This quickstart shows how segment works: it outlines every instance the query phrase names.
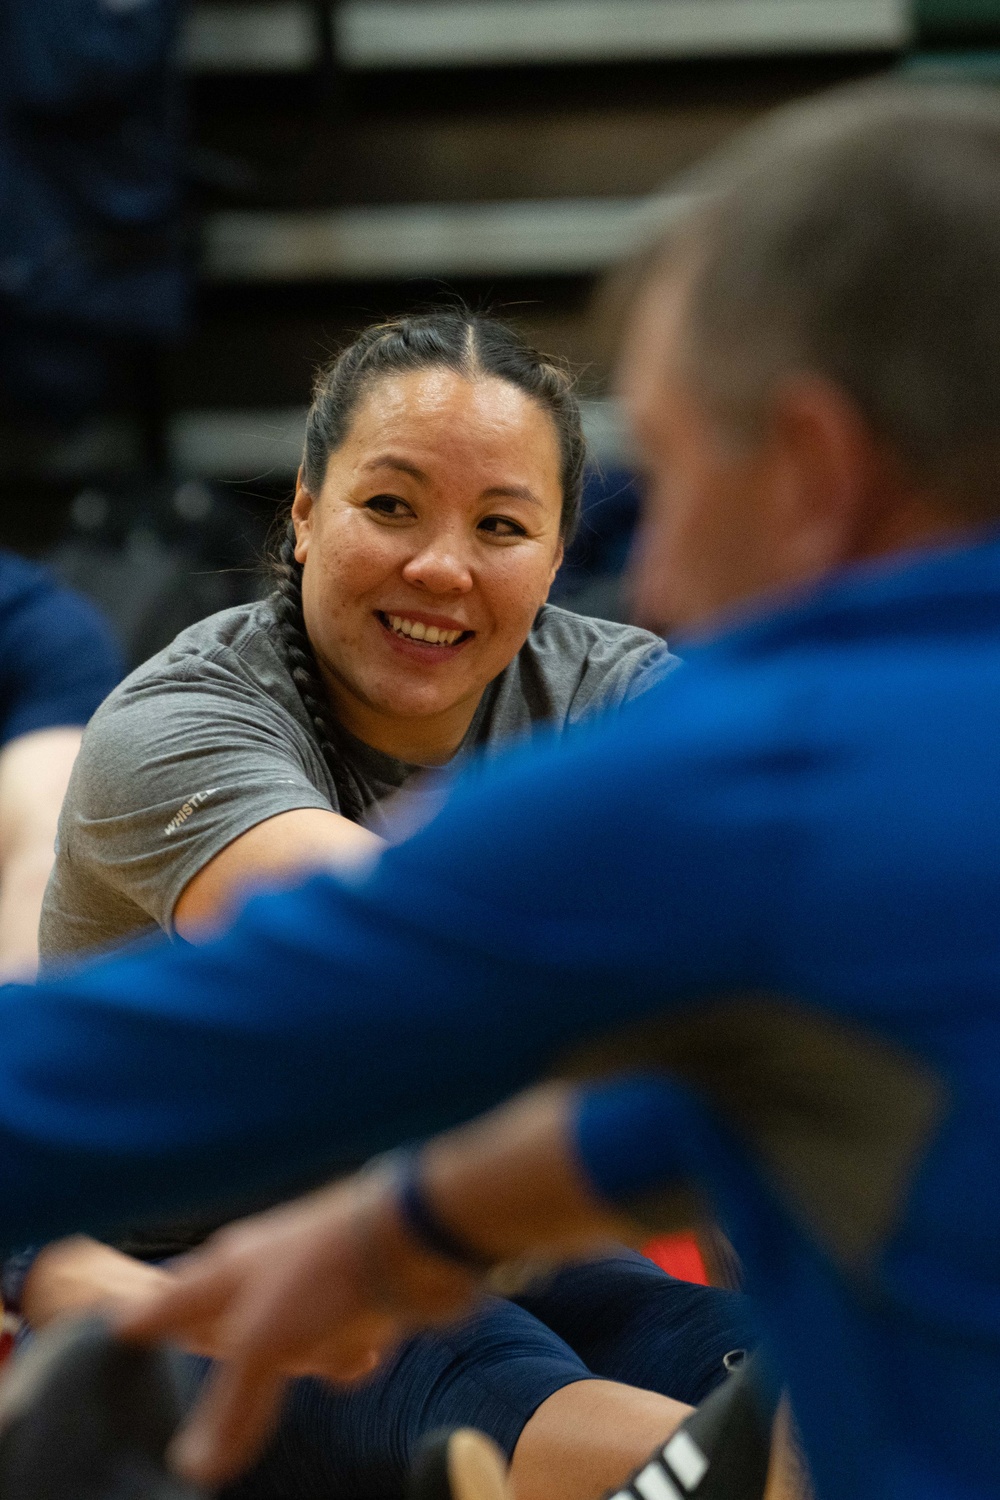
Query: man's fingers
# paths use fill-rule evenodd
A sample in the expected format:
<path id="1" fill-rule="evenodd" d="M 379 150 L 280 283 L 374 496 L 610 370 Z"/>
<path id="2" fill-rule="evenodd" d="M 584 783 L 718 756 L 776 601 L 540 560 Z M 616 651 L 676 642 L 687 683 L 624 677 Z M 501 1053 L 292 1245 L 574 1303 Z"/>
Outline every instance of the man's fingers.
<path id="1" fill-rule="evenodd" d="M 359 1343 L 338 1338 L 314 1346 L 284 1364 L 286 1374 L 319 1378 L 336 1385 L 351 1384 L 368 1376 L 382 1364 L 394 1346 L 395 1342 L 377 1346 L 367 1341 Z"/>
<path id="2" fill-rule="evenodd" d="M 195 1329 L 216 1318 L 226 1307 L 230 1290 L 230 1278 L 219 1273 L 211 1274 L 188 1271 L 184 1275 L 165 1283 L 139 1305 L 116 1310 L 117 1328 L 124 1338 L 143 1343 L 170 1336 L 181 1341 L 186 1330 Z"/>
<path id="3" fill-rule="evenodd" d="M 234 1361 L 216 1366 L 191 1417 L 171 1446 L 170 1462 L 181 1475 L 198 1484 L 215 1486 L 235 1476 L 248 1466 L 269 1435 L 276 1420 L 285 1380 L 276 1370 Z"/>

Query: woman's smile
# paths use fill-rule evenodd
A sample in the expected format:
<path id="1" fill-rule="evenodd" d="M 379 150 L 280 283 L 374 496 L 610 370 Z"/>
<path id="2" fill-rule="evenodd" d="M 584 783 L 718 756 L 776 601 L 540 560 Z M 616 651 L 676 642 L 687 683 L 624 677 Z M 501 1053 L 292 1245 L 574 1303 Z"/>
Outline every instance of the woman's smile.
<path id="1" fill-rule="evenodd" d="M 373 613 L 393 649 L 401 651 L 409 660 L 418 661 L 431 665 L 452 660 L 475 637 L 475 632 L 445 617 L 412 610 L 394 611 L 376 609 Z"/>

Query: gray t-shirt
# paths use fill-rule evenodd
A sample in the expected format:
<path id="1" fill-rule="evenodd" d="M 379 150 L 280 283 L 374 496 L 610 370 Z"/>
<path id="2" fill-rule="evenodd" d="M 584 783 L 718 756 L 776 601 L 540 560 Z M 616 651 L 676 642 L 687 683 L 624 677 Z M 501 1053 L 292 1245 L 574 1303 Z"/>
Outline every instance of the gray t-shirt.
<path id="1" fill-rule="evenodd" d="M 183 631 L 169 646 L 127 677 L 96 712 L 86 732 L 61 813 L 55 866 L 46 894 L 39 933 L 43 966 L 83 951 L 104 948 L 160 928 L 171 934 L 174 907 L 187 884 L 224 847 L 256 825 L 278 814 L 305 807 L 339 811 L 336 789 L 304 706 L 288 670 L 269 599 L 220 612 Z M 564 727 L 636 696 L 664 676 L 675 663 L 662 641 L 639 628 L 583 617 L 546 604 L 518 656 L 487 688 L 456 758 L 494 752 L 543 725 Z M 365 808 L 365 823 L 377 833 L 385 828 L 380 803 L 422 770 L 352 740 L 345 755 Z"/>

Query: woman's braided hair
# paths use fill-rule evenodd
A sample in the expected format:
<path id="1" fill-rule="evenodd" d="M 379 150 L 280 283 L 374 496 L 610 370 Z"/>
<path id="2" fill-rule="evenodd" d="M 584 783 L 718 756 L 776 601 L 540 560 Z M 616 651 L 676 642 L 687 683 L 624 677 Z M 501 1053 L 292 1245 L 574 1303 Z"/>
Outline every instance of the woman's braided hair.
<path id="1" fill-rule="evenodd" d="M 549 413 L 560 444 L 562 496 L 560 535 L 570 541 L 579 519 L 585 452 L 579 407 L 570 373 L 528 346 L 515 331 L 494 319 L 453 307 L 424 315 L 399 318 L 368 328 L 319 373 L 308 415 L 303 460 L 303 481 L 313 498 L 320 496 L 330 456 L 344 441 L 359 402 L 380 378 L 432 368 L 446 368 L 467 378 L 493 377 L 515 386 Z M 331 708 L 305 624 L 302 603 L 302 566 L 295 559 L 295 532 L 289 519 L 274 562 L 276 619 L 288 666 L 313 726 L 336 789 L 341 813 L 359 822 L 364 810 L 361 793 L 343 754 L 343 733 Z"/>

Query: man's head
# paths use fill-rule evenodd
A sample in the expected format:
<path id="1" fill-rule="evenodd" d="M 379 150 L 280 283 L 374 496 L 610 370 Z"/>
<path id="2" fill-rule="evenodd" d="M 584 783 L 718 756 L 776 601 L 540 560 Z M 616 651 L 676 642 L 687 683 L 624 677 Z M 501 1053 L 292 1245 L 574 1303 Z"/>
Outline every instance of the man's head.
<path id="1" fill-rule="evenodd" d="M 691 183 L 693 207 L 659 244 L 633 314 L 623 367 L 623 391 L 648 460 L 649 496 L 636 582 L 638 610 L 650 624 L 701 627 L 751 599 L 809 584 L 845 563 L 948 538 L 1000 516 L 1000 103 L 992 93 L 886 84 L 856 88 L 781 112 L 712 162 Z"/>

